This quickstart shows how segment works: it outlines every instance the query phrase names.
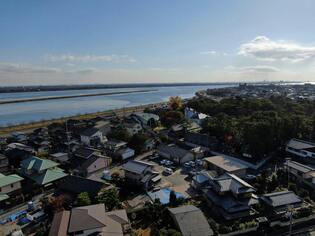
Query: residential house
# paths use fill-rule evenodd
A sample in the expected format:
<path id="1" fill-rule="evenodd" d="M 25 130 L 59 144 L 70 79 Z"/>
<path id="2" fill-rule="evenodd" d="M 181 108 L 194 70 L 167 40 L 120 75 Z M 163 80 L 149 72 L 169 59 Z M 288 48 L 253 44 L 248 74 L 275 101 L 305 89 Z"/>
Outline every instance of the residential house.
<path id="1" fill-rule="evenodd" d="M 290 178 L 297 182 L 305 184 L 310 187 L 314 189 L 315 187 L 315 168 L 312 167 L 307 165 L 301 164 L 301 163 L 289 160 L 285 163 L 286 170 L 287 168 L 288 172 L 289 170 Z"/>
<path id="2" fill-rule="evenodd" d="M 198 133 L 194 132 L 186 132 L 184 138 L 186 146 L 187 145 L 193 147 L 201 146 L 209 149 L 214 147 L 217 145 L 217 141 L 215 137 L 212 137 L 207 134 Z"/>
<path id="3" fill-rule="evenodd" d="M 150 139 L 147 139 L 143 145 L 144 150 L 148 150 L 146 151 L 152 150 L 154 149 L 156 145 L 156 141 L 152 138 L 148 138 Z"/>
<path id="4" fill-rule="evenodd" d="M 92 198 L 96 197 L 101 190 L 105 188 L 110 188 L 110 185 L 107 184 L 103 182 L 84 178 L 79 176 L 69 175 L 62 179 L 58 182 L 57 189 L 63 194 L 72 196 L 73 199 L 75 199 L 77 195 L 81 193 L 82 192 L 87 192 L 91 198 Z"/>
<path id="5" fill-rule="evenodd" d="M 112 159 L 109 157 L 103 155 L 97 154 L 93 154 L 92 156 L 87 159 L 83 159 L 83 161 L 81 162 L 77 162 L 78 164 L 74 170 L 74 174 L 84 177 L 88 177 L 96 172 L 103 170 L 108 167 L 110 166 Z"/>
<path id="6" fill-rule="evenodd" d="M 130 230 L 130 224 L 125 210 L 119 210 L 108 212 L 105 211 L 105 204 L 98 204 L 96 205 L 92 205 L 74 208 L 70 211 L 65 211 L 55 214 L 49 234 L 49 236 L 55 236 L 78 235 L 94 235 L 111 236 L 113 235 L 122 236 Z"/>
<path id="7" fill-rule="evenodd" d="M 229 156 L 223 155 L 219 155 L 221 156 L 215 156 L 204 158 L 205 163 L 208 170 L 216 170 L 219 175 L 221 174 L 228 173 L 233 174 L 241 178 L 246 176 L 247 171 L 249 167 L 246 162 L 236 158 Z"/>
<path id="8" fill-rule="evenodd" d="M 73 153 L 74 158 L 76 158 L 89 159 L 92 155 L 96 154 L 100 154 L 100 151 L 96 149 L 89 148 L 83 147 L 79 148 Z"/>
<path id="9" fill-rule="evenodd" d="M 194 153 L 190 151 L 186 150 L 175 145 L 172 145 L 160 144 L 157 149 L 157 153 L 162 157 L 170 160 L 179 165 L 181 165 L 185 163 L 186 162 L 191 161 L 195 159 Z"/>
<path id="10" fill-rule="evenodd" d="M 208 186 L 209 186 L 210 182 L 213 178 L 217 177 L 217 173 L 214 171 L 207 171 L 203 170 L 203 171 L 196 173 L 192 178 L 191 186 L 195 189 L 195 190 L 200 191 L 204 188 Z"/>
<path id="11" fill-rule="evenodd" d="M 37 184 L 41 186 L 47 186 L 56 181 L 68 175 L 61 169 L 57 167 L 59 164 L 53 161 L 46 159 L 42 159 L 34 156 L 24 160 L 21 162 L 20 173 L 23 176 L 33 181 Z"/>
<path id="12" fill-rule="evenodd" d="M 138 123 L 134 121 L 135 122 L 125 122 L 123 123 L 123 127 L 127 132 L 130 136 L 132 136 L 142 131 L 142 127 L 141 124 Z"/>
<path id="13" fill-rule="evenodd" d="M 210 179 L 210 183 L 208 187 L 202 189 L 207 202 L 213 211 L 224 218 L 224 219 L 229 220 L 237 219 L 245 217 L 251 217 L 256 213 L 252 207 L 253 205 L 258 204 L 258 198 L 255 194 L 255 188 L 235 175 L 227 173 L 217 177 Z"/>
<path id="14" fill-rule="evenodd" d="M 103 143 L 107 141 L 106 135 L 105 137 L 102 132 L 102 131 L 97 128 L 93 127 L 85 130 L 80 134 L 81 142 L 86 145 L 89 146 L 96 146 Z"/>
<path id="15" fill-rule="evenodd" d="M 138 112 L 136 113 L 132 113 L 130 116 L 130 118 L 134 119 L 137 122 L 144 128 L 149 127 L 154 127 L 158 124 L 159 120 L 159 116 L 151 113 Z"/>
<path id="16" fill-rule="evenodd" d="M 104 144 L 106 151 L 110 156 L 117 157 L 122 160 L 125 160 L 134 156 L 135 155 L 135 151 L 127 146 L 127 143 L 123 141 L 112 139 L 109 140 Z"/>
<path id="17" fill-rule="evenodd" d="M 206 114 L 196 112 L 195 110 L 187 107 L 185 109 L 185 118 L 188 120 L 198 123 L 200 126 L 204 120 L 208 117 Z"/>
<path id="18" fill-rule="evenodd" d="M 124 169 L 125 179 L 126 181 L 132 184 L 143 187 L 144 189 L 148 189 L 153 183 L 152 180 L 154 177 L 158 176 L 158 172 L 154 172 L 154 164 L 149 163 L 147 162 L 135 160 L 131 160 L 122 166 L 123 171 Z"/>
<path id="19" fill-rule="evenodd" d="M 16 195 L 16 194 L 20 193 L 21 189 L 21 181 L 24 179 L 18 175 L 14 174 L 8 175 L 6 176 L 0 173 L 0 202 L 1 202 L 8 199 L 12 196 Z"/>
<path id="20" fill-rule="evenodd" d="M 0 153 L 0 173 L 4 173 L 8 172 L 9 168 L 9 161 L 7 156 L 3 154 Z"/>
<path id="21" fill-rule="evenodd" d="M 185 133 L 190 132 L 198 132 L 201 130 L 201 126 L 198 124 L 194 122 L 188 122 L 190 123 L 178 124 L 174 125 L 169 129 L 168 134 L 169 137 L 177 139 L 184 138 L 185 134 Z"/>
<path id="22" fill-rule="evenodd" d="M 62 164 L 68 163 L 69 159 L 68 153 L 59 152 L 57 153 L 50 154 L 50 158 Z"/>
<path id="23" fill-rule="evenodd" d="M 289 191 L 279 191 L 281 192 L 277 192 L 265 194 L 261 197 L 262 202 L 264 203 L 269 211 L 267 212 L 271 212 L 276 215 L 281 215 L 285 214 L 288 210 L 289 206 L 292 208 L 298 208 L 302 206 L 303 200 L 294 193 L 295 192 Z"/>
<path id="24" fill-rule="evenodd" d="M 207 219 L 204 215 L 200 209 L 192 205 L 185 205 L 187 206 L 183 206 L 175 208 L 170 208 L 169 211 L 171 216 L 175 223 L 177 227 L 180 231 L 183 236 L 189 236 L 193 235 L 204 236 L 209 236 L 214 235 L 213 231 L 209 225 Z"/>
<path id="25" fill-rule="evenodd" d="M 304 161 L 306 161 L 315 162 L 315 143 L 308 142 L 303 140 L 296 139 L 292 139 L 287 143 L 286 148 L 286 152 L 287 152 L 298 158 L 299 158 Z"/>

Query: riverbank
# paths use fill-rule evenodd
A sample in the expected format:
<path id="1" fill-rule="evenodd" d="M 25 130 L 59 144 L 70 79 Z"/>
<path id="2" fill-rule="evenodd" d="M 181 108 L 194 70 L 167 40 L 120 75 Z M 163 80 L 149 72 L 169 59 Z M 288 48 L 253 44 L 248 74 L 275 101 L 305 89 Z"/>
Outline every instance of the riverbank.
<path id="1" fill-rule="evenodd" d="M 103 96 L 116 95 L 123 94 L 142 93 L 158 91 L 155 89 L 148 89 L 146 90 L 134 90 L 130 91 L 110 92 L 103 93 L 87 94 L 70 95 L 62 96 L 52 96 L 44 97 L 30 98 L 18 99 L 4 100 L 0 101 L 0 105 L 4 104 L 19 103 L 27 102 L 40 101 L 50 100 L 65 99 L 83 97 Z"/>
<path id="2" fill-rule="evenodd" d="M 66 121 L 67 120 L 72 119 L 77 120 L 92 119 L 101 116 L 108 116 L 115 115 L 119 117 L 130 114 L 134 112 L 141 112 L 145 109 L 164 105 L 168 102 L 162 102 L 160 103 L 155 103 L 144 105 L 134 106 L 126 108 L 113 109 L 104 111 L 79 115 L 65 117 L 47 120 L 46 120 L 24 124 L 15 125 L 7 127 L 0 127 L 0 135 L 3 136 L 8 136 L 10 133 L 18 131 L 23 132 L 29 132 L 35 129 L 43 127 L 46 127 L 53 123 L 61 123 Z"/>

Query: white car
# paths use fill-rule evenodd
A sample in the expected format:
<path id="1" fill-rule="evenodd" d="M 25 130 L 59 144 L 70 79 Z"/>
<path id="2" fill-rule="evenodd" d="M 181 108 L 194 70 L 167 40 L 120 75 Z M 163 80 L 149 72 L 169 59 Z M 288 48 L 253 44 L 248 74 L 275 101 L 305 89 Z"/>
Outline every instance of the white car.
<path id="1" fill-rule="evenodd" d="M 201 160 L 196 160 L 196 164 L 200 166 L 204 165 L 203 164 L 203 161 Z"/>
<path id="2" fill-rule="evenodd" d="M 173 174 L 173 170 L 169 168 L 165 168 L 163 172 L 164 174 L 169 175 Z"/>
<path id="3" fill-rule="evenodd" d="M 167 160 L 165 163 L 166 166 L 170 166 L 174 164 L 172 161 Z"/>
<path id="4" fill-rule="evenodd" d="M 167 161 L 168 160 L 164 159 L 160 162 L 161 165 L 165 165 Z"/>

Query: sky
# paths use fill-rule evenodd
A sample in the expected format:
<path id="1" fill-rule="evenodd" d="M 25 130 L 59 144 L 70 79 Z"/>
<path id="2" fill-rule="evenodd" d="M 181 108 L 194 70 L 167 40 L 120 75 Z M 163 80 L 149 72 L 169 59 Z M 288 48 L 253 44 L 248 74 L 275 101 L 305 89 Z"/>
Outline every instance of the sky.
<path id="1" fill-rule="evenodd" d="M 78 84 L 97 83 L 101 84 L 116 83 L 209 82 L 227 82 L 284 81 L 315 81 L 315 0 L 200 0 L 196 1 L 188 0 L 71 0 L 2 0 L 0 6 L 0 86 L 23 85 Z"/>

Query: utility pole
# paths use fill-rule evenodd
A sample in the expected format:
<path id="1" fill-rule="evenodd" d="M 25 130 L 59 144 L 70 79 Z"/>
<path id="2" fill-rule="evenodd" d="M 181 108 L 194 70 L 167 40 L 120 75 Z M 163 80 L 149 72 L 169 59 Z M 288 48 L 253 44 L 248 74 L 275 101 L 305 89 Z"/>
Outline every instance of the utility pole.
<path id="1" fill-rule="evenodd" d="M 68 154 L 68 158 L 70 158 L 70 138 L 68 128 L 68 123 L 67 125 L 68 120 L 66 120 L 66 130 L 67 142 Z"/>
<path id="2" fill-rule="evenodd" d="M 289 234 L 287 235 L 291 236 L 292 234 L 292 220 L 293 216 L 292 218 L 293 214 L 293 208 L 290 204 L 288 207 L 288 211 L 290 212 L 290 221 L 289 230 Z"/>

